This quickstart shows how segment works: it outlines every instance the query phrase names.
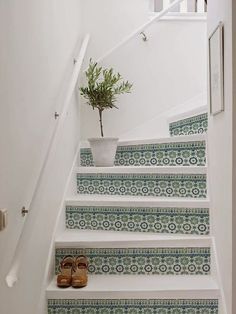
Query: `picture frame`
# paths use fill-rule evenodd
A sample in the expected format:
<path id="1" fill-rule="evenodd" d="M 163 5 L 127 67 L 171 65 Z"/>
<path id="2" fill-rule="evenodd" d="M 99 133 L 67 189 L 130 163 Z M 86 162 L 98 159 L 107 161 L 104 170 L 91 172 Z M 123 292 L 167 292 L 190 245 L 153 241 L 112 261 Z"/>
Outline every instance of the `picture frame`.
<path id="1" fill-rule="evenodd" d="M 224 111 L 224 54 L 224 50 L 223 33 L 224 27 L 221 21 L 216 28 L 212 33 L 209 38 L 208 42 L 209 52 L 209 89 L 210 111 L 210 115 L 215 115 L 220 113 Z"/>

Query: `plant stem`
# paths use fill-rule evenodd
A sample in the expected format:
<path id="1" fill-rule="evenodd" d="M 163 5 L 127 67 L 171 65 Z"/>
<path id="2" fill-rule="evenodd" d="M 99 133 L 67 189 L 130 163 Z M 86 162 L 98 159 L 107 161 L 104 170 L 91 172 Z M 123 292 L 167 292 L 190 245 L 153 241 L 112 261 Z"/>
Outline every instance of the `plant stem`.
<path id="1" fill-rule="evenodd" d="M 103 111 L 101 110 L 99 110 L 99 117 L 100 119 L 99 120 L 100 124 L 101 136 L 104 137 L 103 129 L 102 114 Z"/>

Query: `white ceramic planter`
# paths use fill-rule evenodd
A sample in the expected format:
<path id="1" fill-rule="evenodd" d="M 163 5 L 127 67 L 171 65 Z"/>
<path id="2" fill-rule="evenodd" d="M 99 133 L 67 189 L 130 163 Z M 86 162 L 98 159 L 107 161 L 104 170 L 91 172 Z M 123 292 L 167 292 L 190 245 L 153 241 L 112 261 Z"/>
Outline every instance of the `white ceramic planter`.
<path id="1" fill-rule="evenodd" d="M 114 166 L 114 162 L 118 143 L 118 138 L 89 138 L 88 141 L 89 141 L 92 153 L 95 166 L 100 167 L 110 167 Z"/>

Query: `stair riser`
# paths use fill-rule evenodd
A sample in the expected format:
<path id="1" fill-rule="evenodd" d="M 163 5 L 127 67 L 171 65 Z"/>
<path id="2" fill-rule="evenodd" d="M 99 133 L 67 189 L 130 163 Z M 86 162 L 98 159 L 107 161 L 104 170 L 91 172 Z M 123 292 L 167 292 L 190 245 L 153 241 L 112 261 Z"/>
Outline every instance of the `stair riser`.
<path id="1" fill-rule="evenodd" d="M 188 174 L 184 175 L 174 174 L 131 174 L 77 174 L 77 192 L 80 194 L 89 194 L 112 195 L 150 196 L 171 197 L 203 198 L 206 198 L 207 194 L 206 174 Z"/>
<path id="2" fill-rule="evenodd" d="M 199 209 L 177 208 L 133 208 L 111 207 L 92 207 L 66 206 L 66 228 L 71 229 L 103 230 L 112 231 L 146 232 L 159 233 L 186 234 L 205 235 L 209 235 L 209 210 L 203 208 Z"/>
<path id="3" fill-rule="evenodd" d="M 170 123 L 169 127 L 169 131 L 171 136 L 189 135 L 196 134 L 201 134 L 207 132 L 208 126 L 208 117 L 207 113 L 206 113 L 184 119 L 174 122 Z"/>
<path id="4" fill-rule="evenodd" d="M 205 166 L 206 162 L 206 152 L 205 141 L 198 141 L 194 142 L 178 143 L 154 144 L 135 145 L 125 146 L 118 146 L 115 161 L 115 166 Z M 90 148 L 83 148 L 80 150 L 81 166 L 94 166 L 92 154 Z"/>
<path id="5" fill-rule="evenodd" d="M 135 300 L 48 300 L 48 314 L 73 314 L 71 313 L 80 314 L 107 314 L 111 313 L 118 314 L 176 314 L 218 314 L 218 300 L 150 300 L 140 300 Z"/>
<path id="6" fill-rule="evenodd" d="M 99 275 L 182 275 L 210 275 L 210 248 L 82 248 L 78 249 L 74 248 L 57 248 L 56 253 L 55 269 L 56 275 L 59 271 L 59 266 L 62 259 L 68 255 L 76 256 L 83 255 L 87 256 L 89 260 L 89 270 L 90 274 Z"/>

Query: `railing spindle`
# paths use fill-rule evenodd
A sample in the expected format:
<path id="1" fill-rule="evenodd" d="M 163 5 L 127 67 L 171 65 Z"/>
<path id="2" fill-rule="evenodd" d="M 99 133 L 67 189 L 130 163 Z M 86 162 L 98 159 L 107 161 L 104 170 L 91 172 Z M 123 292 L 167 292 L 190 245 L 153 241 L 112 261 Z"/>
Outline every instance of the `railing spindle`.
<path id="1" fill-rule="evenodd" d="M 203 0 L 197 0 L 197 12 L 200 13 L 204 13 L 205 11 L 205 1 Z"/>
<path id="2" fill-rule="evenodd" d="M 180 4 L 180 12 L 183 13 L 187 13 L 188 11 L 188 2 L 189 1 L 185 0 Z"/>

